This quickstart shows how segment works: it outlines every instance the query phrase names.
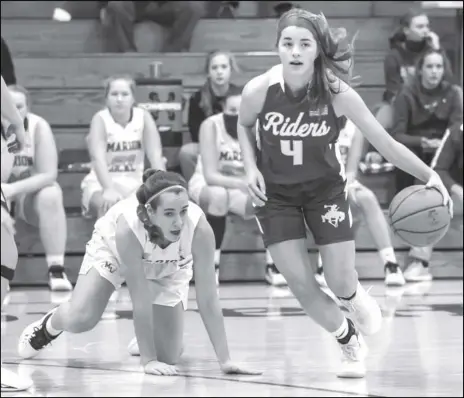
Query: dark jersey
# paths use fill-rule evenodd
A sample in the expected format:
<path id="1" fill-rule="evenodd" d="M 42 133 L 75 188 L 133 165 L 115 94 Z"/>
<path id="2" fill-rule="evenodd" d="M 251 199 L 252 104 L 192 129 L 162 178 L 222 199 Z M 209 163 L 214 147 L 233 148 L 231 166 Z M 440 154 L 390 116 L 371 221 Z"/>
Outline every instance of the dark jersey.
<path id="1" fill-rule="evenodd" d="M 258 117 L 256 129 L 257 149 L 257 164 L 264 177 L 265 181 L 280 184 L 291 184 L 316 180 L 321 178 L 344 179 L 344 167 L 337 140 L 346 118 L 337 118 L 331 103 L 319 110 L 311 108 L 308 99 L 296 100 L 286 94 L 283 81 L 282 66 L 277 64 L 269 72 L 269 85 L 263 107 Z"/>

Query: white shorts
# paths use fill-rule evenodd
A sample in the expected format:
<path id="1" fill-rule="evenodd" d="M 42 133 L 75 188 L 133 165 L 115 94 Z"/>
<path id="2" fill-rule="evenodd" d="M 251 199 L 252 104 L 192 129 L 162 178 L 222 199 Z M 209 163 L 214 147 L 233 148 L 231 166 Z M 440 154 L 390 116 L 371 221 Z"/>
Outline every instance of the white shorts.
<path id="1" fill-rule="evenodd" d="M 82 198 L 81 199 L 82 212 L 84 216 L 89 216 L 89 211 L 90 201 L 93 195 L 97 192 L 102 192 L 103 189 L 95 175 L 92 172 L 85 177 L 81 183 Z M 142 183 L 142 179 L 138 174 L 134 176 L 123 175 L 123 176 L 112 175 L 112 180 L 115 188 L 125 199 L 139 188 Z"/>
<path id="2" fill-rule="evenodd" d="M 125 279 L 124 275 L 127 270 L 122 266 L 117 258 L 104 240 L 99 234 L 94 232 L 91 239 L 86 246 L 86 252 L 83 259 L 79 274 L 85 275 L 93 268 L 98 272 L 101 277 L 109 281 L 116 289 L 120 288 Z M 151 280 L 149 284 L 153 299 L 151 303 L 159 305 L 173 307 L 182 302 L 185 310 L 187 309 L 188 299 L 189 283 L 193 275 L 192 267 L 187 269 L 181 269 L 177 272 L 159 279 Z"/>
<path id="3" fill-rule="evenodd" d="M 228 197 L 228 208 L 229 212 L 236 214 L 244 218 L 248 216 L 252 219 L 253 215 L 248 215 L 246 210 L 249 199 L 249 195 L 241 190 L 225 188 L 220 186 L 214 186 L 208 185 L 203 175 L 199 173 L 195 173 L 189 181 L 188 185 L 189 191 L 189 195 L 196 204 L 200 204 L 200 197 L 202 190 L 207 186 L 212 192 L 211 196 L 214 196 L 216 191 L 218 197 Z"/>

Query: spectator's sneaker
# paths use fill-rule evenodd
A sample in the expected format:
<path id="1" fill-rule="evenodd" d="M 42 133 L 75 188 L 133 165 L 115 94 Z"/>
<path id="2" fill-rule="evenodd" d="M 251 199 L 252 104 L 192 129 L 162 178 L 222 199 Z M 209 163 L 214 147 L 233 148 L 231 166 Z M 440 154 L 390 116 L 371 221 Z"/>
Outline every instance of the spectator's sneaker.
<path id="1" fill-rule="evenodd" d="M 219 264 L 215 264 L 215 274 L 216 282 L 216 286 L 219 286 L 220 285 L 219 272 L 220 269 Z"/>
<path id="2" fill-rule="evenodd" d="M 62 332 L 55 336 L 52 336 L 46 329 L 46 323 L 56 310 L 56 308 L 47 313 L 44 317 L 26 327 L 23 331 L 19 339 L 18 346 L 18 353 L 22 358 L 27 359 L 32 358 L 39 354 L 40 351 L 48 345 L 62 333 Z"/>
<path id="3" fill-rule="evenodd" d="M 273 286 L 286 286 L 287 282 L 283 276 L 278 270 L 276 266 L 273 264 L 267 264 L 266 267 L 265 278 L 268 283 Z"/>
<path id="4" fill-rule="evenodd" d="M 317 269 L 315 276 L 315 278 L 318 284 L 323 288 L 328 288 L 328 286 L 324 275 L 323 268 L 322 266 L 318 266 Z"/>
<path id="5" fill-rule="evenodd" d="M 371 335 L 376 333 L 380 330 L 382 323 L 382 315 L 381 310 L 376 300 L 369 295 L 364 289 L 358 281 L 357 291 L 353 299 L 348 300 L 340 298 L 340 301 L 345 308 L 355 316 L 356 324 L 364 335 Z"/>
<path id="6" fill-rule="evenodd" d="M 51 265 L 48 270 L 49 276 L 49 286 L 50 290 L 55 291 L 72 291 L 72 284 L 68 279 L 63 266 L 59 265 Z"/>
<path id="7" fill-rule="evenodd" d="M 57 7 L 54 10 L 52 19 L 55 21 L 62 22 L 67 22 L 71 21 L 72 17 L 70 13 L 63 9 Z"/>
<path id="8" fill-rule="evenodd" d="M 429 270 L 429 267 L 425 267 L 422 261 L 418 260 L 413 260 L 407 267 L 404 273 L 404 277 L 407 282 L 425 282 L 430 281 L 433 279 L 432 275 Z"/>
<path id="9" fill-rule="evenodd" d="M 15 392 L 24 391 L 32 387 L 33 383 L 31 379 L 27 377 L 17 375 L 17 374 L 5 368 L 1 367 L 1 392 Z"/>
<path id="10" fill-rule="evenodd" d="M 339 343 L 339 345 L 343 355 L 340 369 L 337 373 L 337 377 L 342 378 L 364 378 L 366 373 L 365 360 L 368 352 L 368 348 L 361 334 L 357 331 L 355 333 L 346 344 Z M 348 322 L 352 322 L 350 319 Z"/>
<path id="11" fill-rule="evenodd" d="M 140 356 L 140 353 L 137 340 L 135 336 L 130 342 L 128 346 L 128 351 L 131 356 Z"/>
<path id="12" fill-rule="evenodd" d="M 385 266 L 385 284 L 388 286 L 404 286 L 406 282 L 402 272 L 398 264 L 390 262 L 388 262 Z"/>

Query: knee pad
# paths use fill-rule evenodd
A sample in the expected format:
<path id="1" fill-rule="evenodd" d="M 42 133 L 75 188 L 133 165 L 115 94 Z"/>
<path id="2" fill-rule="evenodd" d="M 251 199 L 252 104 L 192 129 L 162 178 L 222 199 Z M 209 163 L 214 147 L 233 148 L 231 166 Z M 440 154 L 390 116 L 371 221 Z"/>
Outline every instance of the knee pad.
<path id="1" fill-rule="evenodd" d="M 8 267 L 4 265 L 1 265 L 1 276 L 9 281 L 12 281 L 14 277 L 15 271 L 15 270 Z"/>

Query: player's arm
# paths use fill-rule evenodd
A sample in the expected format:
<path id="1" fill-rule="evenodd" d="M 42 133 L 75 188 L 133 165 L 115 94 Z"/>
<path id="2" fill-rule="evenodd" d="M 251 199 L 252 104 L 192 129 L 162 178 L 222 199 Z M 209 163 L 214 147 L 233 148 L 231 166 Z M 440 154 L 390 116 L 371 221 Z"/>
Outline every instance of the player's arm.
<path id="1" fill-rule="evenodd" d="M 144 121 L 143 142 L 144 150 L 150 164 L 152 168 L 159 170 L 165 170 L 165 165 L 163 157 L 161 140 L 156 124 L 151 115 L 148 111 L 144 110 Z"/>
<path id="2" fill-rule="evenodd" d="M 212 229 L 204 215 L 202 215 L 195 229 L 192 245 L 192 256 L 193 256 L 196 298 L 200 314 L 209 336 L 217 356 L 218 360 L 221 365 L 231 360 L 230 356 L 227 341 L 222 310 L 217 292 L 214 267 L 215 236 Z"/>
<path id="3" fill-rule="evenodd" d="M 358 168 L 363 152 L 365 142 L 362 133 L 358 130 L 354 124 L 349 126 L 349 128 L 353 128 L 354 130 L 352 142 L 348 154 L 346 162 L 346 175 L 351 177 L 347 180 L 353 181 L 357 177 Z M 348 120 L 347 125 L 348 127 L 348 123 L 353 124 Z"/>
<path id="4" fill-rule="evenodd" d="M 217 133 L 215 125 L 211 119 L 207 118 L 200 126 L 199 140 L 200 152 L 201 156 L 200 159 L 202 162 L 204 176 L 206 181 L 209 185 L 218 186 L 234 189 L 246 189 L 246 182 L 241 178 L 225 175 L 220 172 L 218 162 L 219 155 L 216 143 L 217 137 Z"/>
<path id="5" fill-rule="evenodd" d="M 15 131 L 16 139 L 20 144 L 21 149 L 24 145 L 25 135 L 23 121 L 15 105 L 14 101 L 4 80 L 1 76 L 1 116 L 9 122 L 15 126 Z"/>
<path id="6" fill-rule="evenodd" d="M 412 175 L 422 181 L 428 182 L 430 178 L 436 174 L 433 170 L 429 167 L 412 152 L 402 144 L 393 139 L 375 118 L 357 92 L 343 83 L 340 92 L 334 96 L 333 102 L 334 108 L 338 116 L 344 115 L 352 121 L 361 131 L 366 139 L 375 147 L 382 156 L 399 168 Z"/>
<path id="7" fill-rule="evenodd" d="M 48 122 L 44 119 L 40 118 L 36 126 L 35 137 L 35 155 L 34 170 L 33 174 L 29 177 L 9 184 L 14 196 L 21 194 L 25 194 L 37 191 L 52 184 L 57 180 L 58 170 L 58 158 L 56 146 L 52 131 Z"/>
<path id="8" fill-rule="evenodd" d="M 256 138 L 253 130 L 264 103 L 268 82 L 268 78 L 266 74 L 264 74 L 254 78 L 247 83 L 243 89 L 237 130 L 239 143 L 240 144 L 244 165 L 246 170 L 256 168 L 256 156 L 255 152 Z"/>
<path id="9" fill-rule="evenodd" d="M 124 275 L 132 302 L 133 308 L 134 322 L 135 332 L 140 351 L 141 361 L 143 366 L 152 361 L 156 360 L 156 349 L 154 339 L 153 315 L 148 283 L 143 271 L 142 259 L 143 257 L 143 250 L 137 238 L 129 226 L 124 216 L 120 216 L 117 221 L 116 232 L 116 247 L 124 271 Z"/>
<path id="10" fill-rule="evenodd" d="M 92 165 L 98 180 L 104 191 L 113 188 L 113 183 L 108 167 L 106 157 L 107 138 L 104 126 L 104 122 L 98 113 L 93 116 L 90 127 L 89 133 L 86 138 L 87 145 Z"/>

